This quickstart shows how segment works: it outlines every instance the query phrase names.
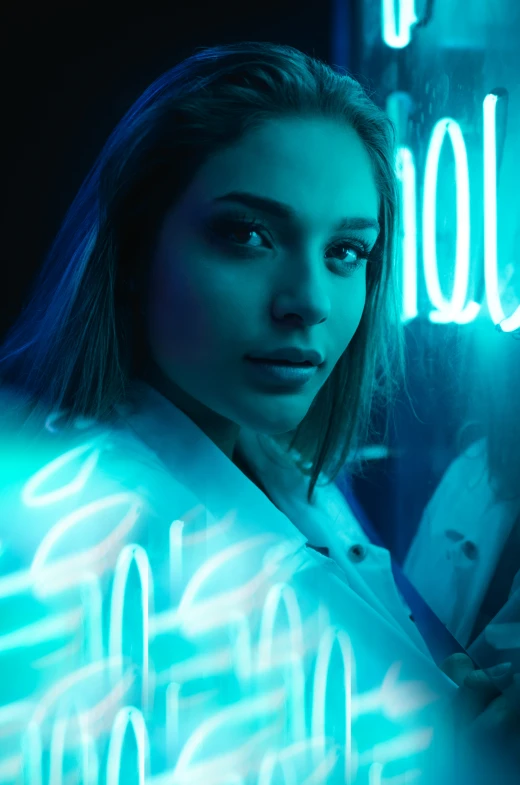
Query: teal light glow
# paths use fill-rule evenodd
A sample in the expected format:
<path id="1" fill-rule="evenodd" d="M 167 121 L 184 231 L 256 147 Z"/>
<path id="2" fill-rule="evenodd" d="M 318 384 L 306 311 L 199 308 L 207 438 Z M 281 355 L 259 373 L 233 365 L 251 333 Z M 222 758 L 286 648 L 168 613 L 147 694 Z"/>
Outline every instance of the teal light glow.
<path id="1" fill-rule="evenodd" d="M 282 757 L 279 753 L 269 752 L 265 756 L 260 767 L 258 779 L 258 785 L 273 785 L 273 779 L 277 768 L 283 770 L 284 785 L 298 785 L 297 779 L 294 769 L 287 760 Z M 280 779 L 277 777 L 277 783 Z"/>
<path id="2" fill-rule="evenodd" d="M 183 562 L 182 558 L 183 552 L 183 536 L 184 522 L 181 520 L 174 520 L 170 526 L 169 535 L 169 553 L 170 575 L 170 596 L 172 608 L 177 605 L 182 593 L 183 577 Z"/>
<path id="3" fill-rule="evenodd" d="M 410 756 L 428 748 L 431 744 L 433 737 L 433 729 L 429 728 L 426 728 L 404 733 L 388 741 L 376 745 L 370 750 L 360 755 L 359 759 L 360 763 L 369 763 L 374 759 L 383 764 L 393 762 Z"/>
<path id="4" fill-rule="evenodd" d="M 183 747 L 173 772 L 153 778 L 154 785 L 187 781 L 192 777 L 192 782 L 222 782 L 231 770 L 241 772 L 241 758 L 248 759 L 259 743 L 279 743 L 280 731 L 279 715 L 285 701 L 286 693 L 285 689 L 269 690 L 256 697 L 242 700 L 237 703 L 222 709 L 199 725 Z M 211 739 L 220 738 L 238 739 L 242 737 L 241 727 L 254 720 L 260 720 L 270 716 L 273 721 L 258 732 L 249 734 L 245 742 L 228 753 L 218 754 L 221 745 L 211 745 Z M 215 753 L 211 758 L 196 762 L 197 756 L 206 745 L 209 749 L 214 748 Z"/>
<path id="5" fill-rule="evenodd" d="M 288 720 L 290 740 L 294 742 L 302 741 L 306 736 L 305 724 L 305 680 L 301 660 L 304 650 L 303 627 L 299 605 L 296 595 L 292 587 L 282 584 L 275 584 L 269 591 L 265 600 L 260 625 L 258 669 L 260 673 L 270 670 L 278 664 L 273 662 L 274 627 L 277 611 L 283 601 L 289 622 L 290 640 L 289 661 L 285 668 L 285 683 L 289 691 L 289 698 L 288 702 L 289 712 Z M 285 660 L 288 653 L 283 652 Z"/>
<path id="6" fill-rule="evenodd" d="M 22 743 L 23 767 L 23 772 L 24 782 L 28 785 L 43 785 L 42 762 L 43 753 L 40 729 L 38 722 L 31 720 L 25 732 Z"/>
<path id="7" fill-rule="evenodd" d="M 326 730 L 325 726 L 326 710 L 326 693 L 329 667 L 334 645 L 337 641 L 340 648 L 344 670 L 345 714 L 345 768 L 344 777 L 345 785 L 350 785 L 356 779 L 356 768 L 354 764 L 352 753 L 352 688 L 354 664 L 351 642 L 346 632 L 338 628 L 329 627 L 322 636 L 317 653 L 314 678 L 312 712 L 312 736 L 320 741 L 320 746 L 315 748 L 315 764 L 319 765 L 320 760 L 326 753 Z"/>
<path id="8" fill-rule="evenodd" d="M 42 540 L 34 557 L 30 570 L 35 588 L 42 597 L 82 583 L 90 575 L 102 566 L 107 557 L 128 534 L 139 518 L 143 504 L 142 499 L 134 493 L 126 492 L 105 497 L 78 508 L 57 522 Z M 116 527 L 97 545 L 73 555 L 51 561 L 49 557 L 58 544 L 63 545 L 63 541 L 75 527 L 85 523 L 94 529 L 97 516 L 111 508 L 125 505 L 129 508 Z M 70 537 L 70 543 L 74 544 L 74 537 Z"/>
<path id="9" fill-rule="evenodd" d="M 22 755 L 0 758 L 1 771 L 24 768 L 26 785 L 46 785 L 49 764 L 53 785 L 68 782 L 70 766 L 86 785 L 172 785 L 191 782 L 219 785 L 247 782 L 254 761 L 254 784 L 277 782 L 292 785 L 304 760 L 307 784 L 325 782 L 333 772 L 343 784 L 355 782 L 362 764 L 368 769 L 381 752 L 380 762 L 406 756 L 406 750 L 423 749 L 429 735 L 403 735 L 403 719 L 424 707 L 415 690 L 406 695 L 407 680 L 397 684 L 398 664 L 368 682 L 364 689 L 354 690 L 355 644 L 345 632 L 332 624 L 327 605 L 302 605 L 297 591 L 288 583 L 296 572 L 308 569 L 300 540 L 282 542 L 266 531 L 212 551 L 206 547 L 217 527 L 225 533 L 232 514 L 206 528 L 209 512 L 195 507 L 170 525 L 165 521 L 163 551 L 139 544 L 144 500 L 133 491 L 95 498 L 95 477 L 89 472 L 84 488 L 88 503 L 64 511 L 60 480 L 70 496 L 70 476 L 77 473 L 69 452 L 39 470 L 28 483 L 24 501 L 39 499 L 38 510 L 46 524 L 34 546 L 31 570 L 9 573 L 0 580 L 0 600 L 34 589 L 37 598 L 73 601 L 64 608 L 35 619 L 29 617 L 0 637 L 0 648 L 28 652 L 41 641 L 49 645 L 31 661 L 33 666 L 54 668 L 43 692 L 36 693 L 21 713 L 22 702 L 3 707 L 0 714 L 2 734 L 8 721 L 19 736 L 27 728 Z M 356 749 L 365 732 L 352 723 L 362 713 L 381 717 L 384 723 L 361 757 Z M 337 710 L 341 725 L 339 746 L 330 737 L 330 719 Z M 389 737 L 386 727 L 393 717 L 399 721 Z M 130 760 L 135 770 L 129 780 L 124 768 Z M 68 660 L 62 655 L 71 644 L 75 654 Z M 313 663 L 307 674 L 303 663 L 310 654 Z M 74 455 L 85 463 L 89 450 Z M 422 718 L 417 721 L 426 733 L 429 723 Z M 202 552 L 200 560 L 193 557 L 194 546 Z M 344 666 L 335 662 L 337 646 Z M 331 711 L 335 692 L 340 704 Z M 375 746 L 384 738 L 387 746 Z"/>
<path id="10" fill-rule="evenodd" d="M 401 49 L 409 45 L 411 38 L 411 32 L 413 27 L 418 21 L 415 9 L 415 0 L 382 0 L 381 10 L 382 14 L 382 29 L 383 39 L 386 45 L 392 48 Z M 396 6 L 398 10 L 396 14 Z"/>
<path id="11" fill-rule="evenodd" d="M 140 711 L 132 707 L 125 707 L 118 712 L 115 719 L 109 746 L 106 779 L 106 785 L 123 785 L 120 781 L 120 773 L 123 745 L 127 728 L 130 723 L 133 730 L 137 748 L 138 770 L 138 785 L 145 785 L 149 774 L 149 746 L 147 730 L 144 718 Z"/>
<path id="12" fill-rule="evenodd" d="M 93 443 L 86 443 L 67 452 L 45 466 L 31 477 L 24 487 L 22 494 L 22 500 L 27 507 L 36 507 L 45 506 L 63 500 L 72 495 L 80 493 L 84 488 L 96 466 L 99 458 L 99 449 L 93 449 Z M 45 482 L 85 453 L 89 453 L 73 480 L 53 491 L 37 494 L 38 489 Z"/>
<path id="13" fill-rule="evenodd" d="M 87 661 L 91 662 L 100 661 L 103 657 L 103 638 L 101 625 L 103 598 L 100 582 L 97 576 L 91 574 L 86 577 L 80 588 L 80 592 L 84 613 L 84 654 Z"/>
<path id="14" fill-rule="evenodd" d="M 76 717 L 79 733 L 79 742 L 80 752 L 79 757 L 82 785 L 96 785 L 99 777 L 99 762 L 93 739 L 88 735 L 84 716 L 79 713 L 67 712 L 64 716 L 55 720 L 52 731 L 50 747 L 50 770 L 49 781 L 54 785 L 63 785 L 66 780 L 63 770 L 63 764 L 66 736 L 72 716 Z"/>
<path id="15" fill-rule="evenodd" d="M 400 190 L 402 209 L 401 262 L 402 302 L 401 321 L 406 322 L 418 316 L 417 289 L 417 216 L 416 169 L 414 157 L 411 149 L 405 146 L 399 146 L 396 155 L 396 170 L 398 179 L 400 183 Z"/>
<path id="16" fill-rule="evenodd" d="M 180 749 L 180 693 L 181 685 L 175 682 L 171 682 L 166 689 L 166 722 L 165 726 L 167 757 L 167 764 L 169 768 L 174 768 Z"/>
<path id="17" fill-rule="evenodd" d="M 468 323 L 475 319 L 481 306 L 473 301 L 465 305 L 469 284 L 470 258 L 470 192 L 468 162 L 465 142 L 459 124 L 451 118 L 443 118 L 435 124 L 429 144 L 425 168 L 423 203 L 423 256 L 426 287 L 430 301 L 436 310 L 429 313 L 430 321 L 438 323 Z M 451 300 L 446 300 L 442 293 L 439 279 L 436 236 L 437 224 L 437 211 L 436 207 L 438 174 L 441 149 L 447 136 L 450 140 L 455 160 L 455 179 L 457 224 L 454 283 Z"/>
<path id="18" fill-rule="evenodd" d="M 506 316 L 502 308 L 499 290 L 498 256 L 497 251 L 497 167 L 496 144 L 496 109 L 498 98 L 496 94 L 488 94 L 485 98 L 483 104 L 484 146 L 483 150 L 484 164 L 484 232 L 486 297 L 490 315 L 494 324 L 500 324 L 501 329 L 505 332 L 510 332 L 520 328 L 520 305 L 511 315 Z"/>
<path id="19" fill-rule="evenodd" d="M 116 564 L 112 591 L 109 639 L 109 656 L 121 664 L 120 668 L 113 671 L 114 683 L 123 678 L 123 619 L 125 603 L 125 595 L 130 567 L 134 561 L 138 571 L 140 587 L 140 607 L 135 607 L 135 612 L 140 614 L 142 630 L 142 658 L 139 664 L 142 675 L 142 699 L 144 708 L 148 708 L 149 682 L 149 628 L 150 606 L 153 606 L 153 595 L 149 561 L 146 551 L 140 546 L 133 544 L 129 544 L 123 548 Z"/>
<path id="20" fill-rule="evenodd" d="M 234 670 L 244 689 L 249 682 L 253 673 L 253 655 L 250 625 L 246 615 L 242 613 L 237 612 L 235 622 L 229 623 L 229 632 Z"/>

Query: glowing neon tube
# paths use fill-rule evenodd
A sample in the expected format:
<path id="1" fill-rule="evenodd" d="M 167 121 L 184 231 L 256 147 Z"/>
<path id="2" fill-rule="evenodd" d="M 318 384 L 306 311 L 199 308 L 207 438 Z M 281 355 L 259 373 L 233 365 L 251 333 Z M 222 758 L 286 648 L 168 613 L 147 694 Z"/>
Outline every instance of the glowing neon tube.
<path id="1" fill-rule="evenodd" d="M 507 318 L 502 308 L 499 291 L 498 270 L 497 235 L 497 167 L 496 144 L 496 111 L 498 96 L 494 94 L 488 94 L 483 101 L 484 146 L 483 150 L 484 164 L 484 240 L 485 264 L 485 283 L 487 304 L 491 318 L 494 324 L 499 324 L 504 332 L 514 331 L 520 327 L 520 306 Z"/>
<path id="2" fill-rule="evenodd" d="M 382 0 L 381 8 L 382 20 L 382 33 L 383 39 L 386 45 L 392 48 L 401 49 L 409 45 L 411 38 L 412 27 L 419 21 L 415 9 L 415 0 Z M 399 9 L 396 15 L 396 5 Z"/>
<path id="3" fill-rule="evenodd" d="M 432 132 L 426 160 L 423 201 L 423 253 L 425 280 L 428 295 L 432 304 L 436 310 L 429 313 L 430 321 L 438 323 L 467 323 L 473 320 L 480 309 L 480 305 L 472 301 L 465 306 L 469 283 L 470 253 L 470 192 L 467 153 L 463 135 L 459 125 L 455 120 L 447 117 L 437 121 Z M 440 154 L 446 135 L 450 139 L 455 161 L 457 229 L 454 286 L 451 300 L 446 300 L 442 294 L 439 279 L 436 243 L 437 214 L 436 207 L 438 174 Z"/>

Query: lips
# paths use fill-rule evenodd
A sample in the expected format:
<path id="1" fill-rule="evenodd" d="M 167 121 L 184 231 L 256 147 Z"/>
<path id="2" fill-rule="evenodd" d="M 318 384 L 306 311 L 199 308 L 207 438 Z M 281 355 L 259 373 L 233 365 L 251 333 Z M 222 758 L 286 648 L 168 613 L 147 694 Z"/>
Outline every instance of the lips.
<path id="1" fill-rule="evenodd" d="M 313 364 L 309 361 L 295 362 L 283 359 L 278 359 L 264 358 L 254 357 L 256 358 L 248 357 L 249 360 L 254 363 L 259 363 L 263 364 L 268 363 L 274 365 L 280 366 L 301 367 L 312 367 Z"/>
<path id="2" fill-rule="evenodd" d="M 266 363 L 279 362 L 286 365 L 292 365 L 296 367 L 319 366 L 324 363 L 324 355 L 317 349 L 292 346 L 286 346 L 274 349 L 260 348 L 256 351 L 249 352 L 246 358 L 255 361 L 260 361 Z"/>

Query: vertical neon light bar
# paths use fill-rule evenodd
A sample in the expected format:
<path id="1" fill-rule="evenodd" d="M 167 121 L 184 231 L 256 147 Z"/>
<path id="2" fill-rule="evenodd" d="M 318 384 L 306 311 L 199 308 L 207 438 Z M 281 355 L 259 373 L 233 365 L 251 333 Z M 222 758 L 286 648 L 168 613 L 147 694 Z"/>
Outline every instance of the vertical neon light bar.
<path id="1" fill-rule="evenodd" d="M 300 609 L 294 589 L 286 584 L 276 584 L 269 590 L 264 603 L 260 625 L 260 637 L 258 649 L 258 672 L 264 672 L 272 668 L 274 635 L 274 627 L 277 613 L 282 601 L 285 607 L 289 623 L 289 630 L 292 652 L 304 652 L 303 626 Z M 305 721 L 305 678 L 300 657 L 294 655 L 285 669 L 285 677 L 289 687 L 289 719 L 291 739 L 291 743 L 303 740 L 306 734 Z M 280 653 L 275 650 L 274 659 Z"/>
<path id="2" fill-rule="evenodd" d="M 116 679 L 122 678 L 124 665 L 123 660 L 123 619 L 127 581 L 131 565 L 134 560 L 139 574 L 141 602 L 142 626 L 142 697 L 143 705 L 147 708 L 149 695 L 148 689 L 149 667 L 149 619 L 153 595 L 153 583 L 149 561 L 145 550 L 140 545 L 130 544 L 123 548 L 115 567 L 112 591 L 109 638 L 109 656 L 119 663 L 114 672 Z"/>
<path id="3" fill-rule="evenodd" d="M 145 785 L 149 774 L 149 744 L 145 721 L 142 714 L 133 707 L 124 707 L 117 714 L 113 725 L 108 752 L 106 776 L 106 785 L 120 785 L 120 775 L 122 751 L 128 724 L 132 726 L 137 747 L 138 765 L 138 785 Z"/>
<path id="4" fill-rule="evenodd" d="M 42 764 L 43 753 L 41 735 L 39 724 L 32 719 L 29 723 L 22 740 L 22 780 L 25 785 L 43 785 Z"/>
<path id="5" fill-rule="evenodd" d="M 315 750 L 315 765 L 320 764 L 320 759 L 326 756 L 326 741 L 325 728 L 326 706 L 326 693 L 330 662 L 335 641 L 339 644 L 344 667 L 345 713 L 346 736 L 345 741 L 345 785 L 351 785 L 356 779 L 356 769 L 353 764 L 352 753 L 352 689 L 354 662 L 354 657 L 350 640 L 345 631 L 335 627 L 329 627 L 322 636 L 318 649 L 315 666 L 313 690 L 311 722 L 313 739 L 320 741 Z"/>
<path id="6" fill-rule="evenodd" d="M 397 148 L 396 159 L 396 171 L 401 187 L 402 221 L 401 253 L 402 267 L 402 307 L 401 318 L 404 323 L 411 320 L 418 316 L 417 293 L 417 225 L 416 202 L 416 168 L 412 151 L 407 146 L 401 146 Z"/>
<path id="7" fill-rule="evenodd" d="M 84 717 L 79 711 L 67 712 L 62 718 L 57 719 L 54 723 L 51 737 L 50 752 L 50 765 L 49 782 L 53 785 L 63 785 L 67 778 L 63 771 L 66 735 L 71 717 L 74 713 L 78 722 L 80 741 L 80 749 L 79 762 L 81 770 L 81 785 L 97 785 L 99 772 L 99 762 L 93 739 L 88 734 Z"/>
<path id="8" fill-rule="evenodd" d="M 436 123 L 432 132 L 426 160 L 423 201 L 423 256 L 426 288 L 432 305 L 438 310 L 429 313 L 430 322 L 447 323 L 451 322 L 468 323 L 476 317 L 480 306 L 472 300 L 464 309 L 469 283 L 470 249 L 470 198 L 469 175 L 467 155 L 463 134 L 458 123 L 450 118 L 443 118 Z M 439 279 L 436 245 L 436 205 L 438 174 L 440 153 L 447 134 L 451 142 L 455 164 L 457 231 L 454 285 L 451 300 L 447 301 L 442 294 Z"/>
<path id="9" fill-rule="evenodd" d="M 418 20 L 415 9 L 415 0 L 382 0 L 381 13 L 382 11 L 382 33 L 385 44 L 392 48 L 401 49 L 407 47 L 411 40 L 411 30 Z M 398 8 L 398 12 L 396 16 L 396 5 Z"/>
<path id="10" fill-rule="evenodd" d="M 499 291 L 498 270 L 497 225 L 497 168 L 496 145 L 496 109 L 498 98 L 496 94 L 488 94 L 485 98 L 483 104 L 484 144 L 483 148 L 484 166 L 484 234 L 485 284 L 487 304 L 491 318 L 494 324 L 499 324 L 504 332 L 509 332 L 520 328 L 520 306 L 507 318 L 502 308 Z"/>

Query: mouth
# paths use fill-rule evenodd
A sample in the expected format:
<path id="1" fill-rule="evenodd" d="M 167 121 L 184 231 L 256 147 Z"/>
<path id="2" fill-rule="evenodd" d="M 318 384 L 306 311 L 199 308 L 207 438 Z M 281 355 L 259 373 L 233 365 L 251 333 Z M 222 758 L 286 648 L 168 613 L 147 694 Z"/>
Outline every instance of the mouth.
<path id="1" fill-rule="evenodd" d="M 246 356 L 247 363 L 251 371 L 251 379 L 257 384 L 264 388 L 280 392 L 284 390 L 288 392 L 304 387 L 318 372 L 318 366 L 309 361 L 295 362 L 282 359 L 252 358 Z"/>
<path id="2" fill-rule="evenodd" d="M 301 368 L 310 367 L 316 367 L 309 361 L 297 362 L 293 362 L 288 360 L 282 359 L 258 358 L 247 357 L 248 361 L 258 364 L 266 364 L 283 367 L 303 367 Z"/>

